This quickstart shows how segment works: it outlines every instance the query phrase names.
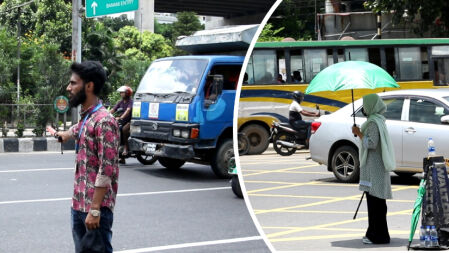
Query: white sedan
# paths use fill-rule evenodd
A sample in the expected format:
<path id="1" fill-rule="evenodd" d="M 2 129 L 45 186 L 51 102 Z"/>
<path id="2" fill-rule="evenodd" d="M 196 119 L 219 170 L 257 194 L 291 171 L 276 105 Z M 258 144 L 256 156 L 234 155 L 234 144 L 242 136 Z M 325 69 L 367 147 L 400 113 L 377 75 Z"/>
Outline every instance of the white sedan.
<path id="1" fill-rule="evenodd" d="M 386 119 L 386 124 L 394 146 L 397 167 L 395 173 L 401 176 L 410 176 L 418 172 L 422 172 L 423 158 L 427 156 L 427 146 L 428 138 L 433 138 L 437 155 L 449 156 L 449 89 L 417 89 L 415 90 L 401 90 L 379 93 L 388 108 L 384 115 Z M 354 137 L 351 131 L 353 123 L 353 113 L 352 104 L 350 104 L 331 114 L 322 116 L 312 124 L 312 134 L 310 140 L 309 148 L 312 160 L 328 166 L 328 170 L 333 172 L 337 179 L 344 182 L 357 182 L 359 177 L 359 158 L 358 151 L 360 143 L 358 138 Z M 362 98 L 354 102 L 356 119 L 356 124 L 361 126 L 366 120 L 361 111 Z"/>

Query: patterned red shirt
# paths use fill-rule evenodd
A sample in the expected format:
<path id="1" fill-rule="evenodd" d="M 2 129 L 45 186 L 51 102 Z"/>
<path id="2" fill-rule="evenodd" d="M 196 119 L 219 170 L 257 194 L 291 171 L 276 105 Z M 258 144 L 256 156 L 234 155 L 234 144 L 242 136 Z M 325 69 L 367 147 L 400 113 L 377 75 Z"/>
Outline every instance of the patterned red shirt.
<path id="1" fill-rule="evenodd" d="M 81 120 L 75 125 L 70 128 L 71 134 L 78 142 L 79 148 L 76 158 L 76 165 L 74 185 L 74 192 L 72 200 L 72 208 L 77 211 L 88 212 L 92 203 L 95 187 L 107 187 L 108 189 L 101 206 L 110 208 L 113 211 L 118 188 L 119 169 L 118 164 L 119 132 L 118 124 L 114 118 L 103 106 L 91 114 L 84 125 L 82 133 L 79 140 L 78 139 L 79 130 L 86 115 L 93 110 L 95 106 L 81 113 Z"/>

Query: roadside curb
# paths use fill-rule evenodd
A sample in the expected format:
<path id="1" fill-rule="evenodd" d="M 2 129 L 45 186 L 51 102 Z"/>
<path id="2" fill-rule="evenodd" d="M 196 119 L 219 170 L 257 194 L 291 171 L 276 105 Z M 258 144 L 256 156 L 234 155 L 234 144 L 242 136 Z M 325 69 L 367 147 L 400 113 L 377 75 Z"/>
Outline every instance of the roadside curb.
<path id="1" fill-rule="evenodd" d="M 0 153 L 17 152 L 24 152 L 45 151 L 61 151 L 61 144 L 53 137 L 35 137 L 33 138 L 0 138 Z M 71 140 L 63 144 L 63 150 L 75 150 L 75 140 Z"/>

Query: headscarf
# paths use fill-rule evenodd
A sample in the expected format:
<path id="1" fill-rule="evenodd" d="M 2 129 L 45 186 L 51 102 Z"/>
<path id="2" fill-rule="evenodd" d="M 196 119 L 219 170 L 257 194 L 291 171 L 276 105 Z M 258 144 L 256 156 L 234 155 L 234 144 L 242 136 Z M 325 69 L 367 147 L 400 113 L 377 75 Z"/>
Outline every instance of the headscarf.
<path id="1" fill-rule="evenodd" d="M 389 135 L 385 122 L 386 118 L 382 115 L 386 110 L 386 106 L 380 97 L 376 94 L 370 94 L 363 97 L 363 107 L 364 111 L 367 115 L 367 121 L 361 125 L 361 130 L 364 135 L 367 128 L 369 122 L 374 122 L 377 126 L 379 130 L 382 158 L 384 165 L 386 171 L 392 171 L 396 168 L 394 152 L 394 148 Z M 366 165 L 367 155 L 367 149 L 362 146 L 361 144 L 360 166 L 363 167 Z"/>

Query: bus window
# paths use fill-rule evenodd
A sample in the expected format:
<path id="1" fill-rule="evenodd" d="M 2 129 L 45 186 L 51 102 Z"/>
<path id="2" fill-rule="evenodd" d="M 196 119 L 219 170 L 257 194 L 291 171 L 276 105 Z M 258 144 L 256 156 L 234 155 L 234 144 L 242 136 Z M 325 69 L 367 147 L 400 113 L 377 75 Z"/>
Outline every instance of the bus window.
<path id="1" fill-rule="evenodd" d="M 290 60 L 291 64 L 291 70 L 292 76 L 291 78 L 293 83 L 303 83 L 304 81 L 303 76 L 304 78 L 303 58 L 302 52 L 299 50 L 295 50 L 297 51 L 291 51 L 291 56 Z"/>
<path id="2" fill-rule="evenodd" d="M 284 51 L 278 51 L 277 54 L 278 63 L 277 82 L 278 84 L 285 83 L 287 79 L 286 62 L 284 54 Z"/>
<path id="3" fill-rule="evenodd" d="M 258 51 L 254 51 L 253 56 L 254 79 L 254 83 L 259 84 L 271 84 L 276 83 L 277 71 L 278 67 L 276 53 L 274 50 L 262 50 Z"/>
<path id="4" fill-rule="evenodd" d="M 382 67 L 381 63 L 380 48 L 369 48 L 368 50 L 369 62 L 374 64 L 380 67 Z"/>
<path id="5" fill-rule="evenodd" d="M 327 60 L 328 66 L 332 65 L 334 64 L 333 53 L 333 49 L 327 49 Z"/>
<path id="6" fill-rule="evenodd" d="M 243 85 L 248 84 L 254 84 L 254 71 L 253 58 L 252 55 L 249 59 L 245 74 L 243 82 Z"/>
<path id="7" fill-rule="evenodd" d="M 398 47 L 399 64 L 399 68 L 400 72 L 399 80 L 418 80 L 422 79 L 422 70 L 421 53 L 419 47 Z"/>
<path id="8" fill-rule="evenodd" d="M 396 81 L 397 79 L 396 63 L 395 58 L 395 51 L 393 47 L 387 47 L 385 48 L 386 64 L 386 70 Z"/>
<path id="9" fill-rule="evenodd" d="M 368 62 L 369 60 L 368 56 L 368 52 L 367 48 L 346 48 L 345 51 L 345 57 L 346 61 L 352 60 L 353 61 L 363 61 Z"/>
<path id="10" fill-rule="evenodd" d="M 435 85 L 441 86 L 445 86 L 449 85 L 449 58 L 435 58 L 434 62 L 435 78 Z"/>
<path id="11" fill-rule="evenodd" d="M 421 47 L 420 49 L 421 53 L 421 57 L 422 63 L 421 61 L 422 69 L 422 79 L 426 80 L 430 80 L 429 65 L 428 58 L 428 54 L 427 47 Z"/>
<path id="12" fill-rule="evenodd" d="M 337 52 L 338 58 L 338 62 L 343 62 L 344 60 L 344 49 L 338 49 Z"/>
<path id="13" fill-rule="evenodd" d="M 306 82 L 310 82 L 316 74 L 317 74 L 322 70 L 327 67 L 327 54 L 326 49 L 306 49 L 305 51 L 304 49 L 305 67 L 305 75 L 304 77 Z"/>

